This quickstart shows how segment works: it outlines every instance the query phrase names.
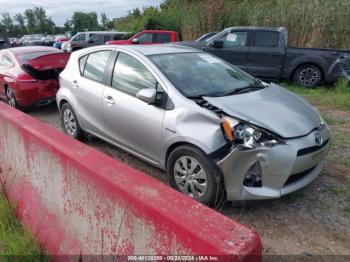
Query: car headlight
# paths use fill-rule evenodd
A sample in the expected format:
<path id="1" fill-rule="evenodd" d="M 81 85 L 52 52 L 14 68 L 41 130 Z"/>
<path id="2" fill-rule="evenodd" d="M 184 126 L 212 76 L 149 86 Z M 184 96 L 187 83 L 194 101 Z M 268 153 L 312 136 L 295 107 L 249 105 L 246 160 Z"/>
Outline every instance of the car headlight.
<path id="1" fill-rule="evenodd" d="M 222 125 L 221 125 L 225 138 L 229 141 L 238 146 L 241 146 L 246 149 L 252 149 L 261 146 L 272 146 L 276 144 L 283 144 L 284 142 L 278 137 L 276 135 L 253 126 L 245 123 L 242 123 L 235 119 L 228 117 L 223 117 Z"/>
<path id="2" fill-rule="evenodd" d="M 321 114 L 319 114 L 320 120 L 321 129 L 322 127 L 326 127 L 328 129 L 329 128 L 327 123 L 324 119 Z"/>

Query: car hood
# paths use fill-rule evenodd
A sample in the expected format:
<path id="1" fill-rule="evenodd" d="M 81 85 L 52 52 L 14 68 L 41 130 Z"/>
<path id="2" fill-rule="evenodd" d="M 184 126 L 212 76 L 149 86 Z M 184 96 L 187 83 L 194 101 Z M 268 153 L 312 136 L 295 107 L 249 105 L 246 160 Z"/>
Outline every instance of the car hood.
<path id="1" fill-rule="evenodd" d="M 309 133 L 314 129 L 321 126 L 320 116 L 316 109 L 302 98 L 295 94 L 275 84 L 272 84 L 264 89 L 252 92 L 229 96 L 221 97 L 202 97 L 208 102 L 233 117 L 249 122 L 254 125 L 264 128 L 273 132 L 284 138 L 289 138 L 303 136 Z"/>

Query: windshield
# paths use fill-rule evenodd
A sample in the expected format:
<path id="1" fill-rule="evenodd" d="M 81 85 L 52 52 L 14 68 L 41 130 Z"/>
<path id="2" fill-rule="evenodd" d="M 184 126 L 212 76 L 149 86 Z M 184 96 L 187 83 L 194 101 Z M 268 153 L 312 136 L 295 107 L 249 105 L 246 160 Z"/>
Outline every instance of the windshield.
<path id="1" fill-rule="evenodd" d="M 252 86 L 257 85 L 257 80 L 251 76 L 237 68 L 207 53 L 179 53 L 177 54 L 162 54 L 149 56 L 150 58 L 163 73 L 182 94 L 188 98 L 204 96 L 224 96 L 233 93 L 238 90 Z"/>

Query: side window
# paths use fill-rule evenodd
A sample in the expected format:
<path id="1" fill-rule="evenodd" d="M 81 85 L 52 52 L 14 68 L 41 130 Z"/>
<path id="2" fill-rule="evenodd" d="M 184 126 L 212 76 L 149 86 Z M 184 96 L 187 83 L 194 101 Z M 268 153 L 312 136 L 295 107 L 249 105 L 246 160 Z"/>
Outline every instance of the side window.
<path id="1" fill-rule="evenodd" d="M 72 41 L 76 42 L 85 41 L 85 35 L 83 34 L 79 34 L 75 36 L 72 40 Z"/>
<path id="2" fill-rule="evenodd" d="M 109 41 L 112 40 L 112 36 L 110 35 L 104 35 L 103 43 L 101 44 L 104 44 Z"/>
<path id="3" fill-rule="evenodd" d="M 87 55 L 83 56 L 83 57 L 79 59 L 79 66 L 80 74 L 83 75 L 84 71 L 84 70 L 88 56 L 89 55 Z"/>
<path id="4" fill-rule="evenodd" d="M 145 33 L 143 34 L 138 37 L 137 37 L 139 41 L 139 43 L 143 44 L 141 43 L 153 42 L 153 34 L 149 33 Z"/>
<path id="5" fill-rule="evenodd" d="M 94 44 L 100 45 L 104 44 L 104 36 L 102 35 L 94 35 L 89 39 L 92 40 Z"/>
<path id="6" fill-rule="evenodd" d="M 245 31 L 238 31 L 236 32 L 231 32 L 227 34 L 226 34 L 220 38 L 224 42 L 223 47 L 236 47 L 234 46 L 242 47 L 247 45 L 247 32 Z"/>
<path id="7" fill-rule="evenodd" d="M 83 69 L 83 76 L 88 78 L 102 83 L 103 81 L 104 72 L 107 64 L 108 59 L 111 53 L 111 51 L 97 51 L 99 52 L 90 53 L 87 58 L 85 65 Z M 82 64 L 84 60 L 80 59 L 80 64 Z"/>
<path id="8" fill-rule="evenodd" d="M 129 55 L 123 53 L 119 53 L 114 69 L 112 81 L 112 86 L 120 90 L 135 96 L 139 90 L 147 88 L 156 88 L 157 84 L 157 81 L 144 65 L 136 59 Z"/>
<path id="9" fill-rule="evenodd" d="M 114 39 L 112 40 L 121 40 L 123 35 L 115 34 L 114 34 L 112 38 Z"/>
<path id="10" fill-rule="evenodd" d="M 278 47 L 279 45 L 279 34 L 278 32 L 268 31 L 256 31 L 255 33 L 254 46 L 259 47 Z"/>
<path id="11" fill-rule="evenodd" d="M 159 33 L 155 34 L 156 36 L 156 42 L 159 43 L 167 43 L 171 41 L 171 37 L 169 33 Z"/>

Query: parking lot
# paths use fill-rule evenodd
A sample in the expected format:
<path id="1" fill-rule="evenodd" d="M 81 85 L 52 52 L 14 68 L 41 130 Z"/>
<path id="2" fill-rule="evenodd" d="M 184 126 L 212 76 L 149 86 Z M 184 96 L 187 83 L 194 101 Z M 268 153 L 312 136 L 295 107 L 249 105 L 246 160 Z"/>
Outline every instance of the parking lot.
<path id="1" fill-rule="evenodd" d="M 318 108 L 332 129 L 333 145 L 322 173 L 313 183 L 301 190 L 280 199 L 246 203 L 241 206 L 237 206 L 232 203 L 227 203 L 219 210 L 222 214 L 249 226 L 255 229 L 261 236 L 264 248 L 264 254 L 299 254 L 307 256 L 317 255 L 344 254 L 350 255 L 350 163 L 348 159 L 350 151 L 350 112 L 335 109 L 330 105 L 321 105 L 317 104 Z M 89 137 L 86 143 L 112 157 L 120 160 L 152 177 L 164 183 L 168 182 L 165 172 L 153 167 L 123 151 L 96 138 Z M 55 104 L 29 112 L 30 115 L 59 129 L 60 125 L 58 114 Z M 322 259 L 327 257 L 319 257 Z"/>

